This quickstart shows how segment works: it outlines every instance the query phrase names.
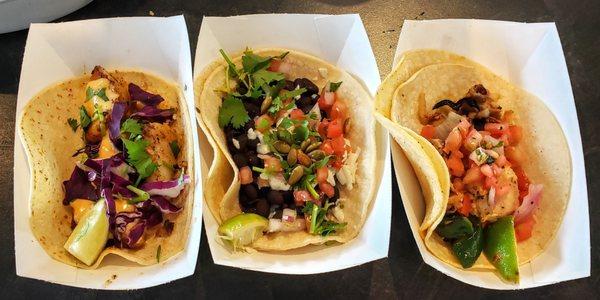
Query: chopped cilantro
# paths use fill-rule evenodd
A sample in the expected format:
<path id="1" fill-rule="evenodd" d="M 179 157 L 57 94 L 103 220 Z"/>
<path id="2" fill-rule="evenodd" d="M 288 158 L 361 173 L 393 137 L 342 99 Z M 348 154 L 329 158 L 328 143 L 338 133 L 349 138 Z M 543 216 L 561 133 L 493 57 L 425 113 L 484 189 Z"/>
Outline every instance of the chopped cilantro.
<path id="1" fill-rule="evenodd" d="M 169 145 L 174 157 L 177 158 L 180 152 L 180 148 L 178 144 L 177 140 L 175 140 L 171 142 L 170 141 Z"/>
<path id="2" fill-rule="evenodd" d="M 298 142 L 302 142 L 308 138 L 310 130 L 309 131 L 308 125 L 308 121 L 304 120 L 298 124 L 295 128 L 293 132 L 295 141 Z"/>
<path id="3" fill-rule="evenodd" d="M 306 89 L 304 88 L 300 88 L 292 91 L 288 91 L 281 93 L 278 97 L 282 99 L 287 99 L 294 98 L 306 92 Z"/>
<path id="4" fill-rule="evenodd" d="M 72 128 L 73 132 L 75 132 L 77 130 L 78 126 L 77 120 L 76 120 L 72 118 L 68 118 L 67 122 L 70 127 Z"/>
<path id="5" fill-rule="evenodd" d="M 310 222 L 309 233 L 319 235 L 326 236 L 330 234 L 335 233 L 336 231 L 345 227 L 347 223 L 337 223 L 326 219 L 327 210 L 333 205 L 329 202 L 325 202 L 324 207 L 322 208 L 312 202 L 307 202 L 303 210 L 304 214 L 309 216 Z"/>
<path id="6" fill-rule="evenodd" d="M 83 107 L 85 106 L 81 106 L 79 112 L 79 116 L 81 127 L 84 129 L 88 127 L 91 122 L 91 119 L 87 113 L 85 108 Z"/>
<path id="7" fill-rule="evenodd" d="M 237 70 L 235 65 L 224 51 L 225 50 L 221 49 L 219 51 L 227 63 L 228 65 L 228 73 L 230 77 L 239 77 L 239 74 Z"/>
<path id="8" fill-rule="evenodd" d="M 87 87 L 86 92 L 86 100 L 89 100 L 96 96 L 100 98 L 105 101 L 109 101 L 109 100 L 106 94 L 106 88 L 102 88 L 98 90 L 94 90 L 90 87 Z"/>
<path id="9" fill-rule="evenodd" d="M 274 81 L 280 81 L 285 79 L 284 73 L 272 72 L 265 69 L 261 69 L 259 70 L 258 70 L 252 74 L 252 79 L 257 86 L 260 86 L 267 85 Z"/>
<path id="10" fill-rule="evenodd" d="M 328 89 L 332 92 L 336 92 L 341 85 L 342 83 L 342 81 L 338 82 L 331 82 L 330 85 L 330 89 Z"/>
<path id="11" fill-rule="evenodd" d="M 143 179 L 149 176 L 157 169 L 157 165 L 154 163 L 149 155 L 145 150 L 149 143 L 149 142 L 143 139 L 139 139 L 135 141 L 131 141 L 126 139 L 122 139 L 123 142 L 127 150 L 128 157 L 127 162 L 135 168 L 139 175 L 136 185 Z"/>
<path id="12" fill-rule="evenodd" d="M 137 136 L 142 134 L 142 130 L 141 125 L 137 120 L 129 118 L 129 119 L 125 120 L 121 126 L 121 131 L 130 133 L 130 135 L 129 139 L 132 139 Z"/>
<path id="13" fill-rule="evenodd" d="M 247 49 L 242 57 L 242 61 L 243 69 L 246 73 L 253 73 L 257 71 L 262 69 L 266 69 L 270 64 L 272 57 L 263 57 L 255 54 L 251 51 Z"/>
<path id="14" fill-rule="evenodd" d="M 246 124 L 250 119 L 250 118 L 241 100 L 231 95 L 227 95 L 224 100 L 219 110 L 219 115 L 218 119 L 220 127 L 224 127 L 230 124 L 235 128 L 239 128 Z"/>

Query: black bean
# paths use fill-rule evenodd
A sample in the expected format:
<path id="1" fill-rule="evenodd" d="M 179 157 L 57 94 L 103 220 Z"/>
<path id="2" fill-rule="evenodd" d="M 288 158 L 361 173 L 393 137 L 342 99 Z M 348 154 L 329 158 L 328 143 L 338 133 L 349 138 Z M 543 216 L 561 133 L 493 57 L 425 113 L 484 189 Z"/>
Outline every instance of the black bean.
<path id="1" fill-rule="evenodd" d="M 283 196 L 285 204 L 286 203 L 294 203 L 293 191 L 282 191 Z"/>
<path id="2" fill-rule="evenodd" d="M 267 196 L 267 200 L 272 204 L 276 204 L 280 205 L 284 203 L 284 198 L 283 194 L 280 191 L 272 190 L 268 192 Z"/>
<path id="3" fill-rule="evenodd" d="M 245 193 L 240 192 L 239 195 L 239 202 L 242 207 L 242 208 L 251 206 L 249 202 L 248 198 Z"/>
<path id="4" fill-rule="evenodd" d="M 260 142 L 261 141 L 257 138 L 256 138 L 252 140 L 250 139 L 248 139 L 247 146 L 248 149 L 252 150 L 256 150 L 257 147 Z"/>
<path id="5" fill-rule="evenodd" d="M 248 89 L 245 84 L 244 84 L 240 82 L 239 81 L 237 88 L 237 92 L 242 95 L 243 95 L 247 93 Z"/>
<path id="6" fill-rule="evenodd" d="M 260 115 L 260 104 L 248 101 L 245 101 L 244 104 L 245 107 L 247 112 L 248 112 L 249 117 L 252 119 Z"/>
<path id="7" fill-rule="evenodd" d="M 273 216 L 274 219 L 281 219 L 282 217 L 283 210 L 281 209 L 277 209 L 276 211 L 275 209 L 275 214 Z"/>
<path id="8" fill-rule="evenodd" d="M 244 127 L 244 132 L 247 133 L 249 129 L 254 129 L 255 127 L 255 125 L 253 121 L 250 121 L 246 123 Z"/>
<path id="9" fill-rule="evenodd" d="M 271 189 L 270 187 L 262 187 L 259 189 L 259 193 L 261 197 L 266 197 L 268 193 Z"/>
<path id="10" fill-rule="evenodd" d="M 246 151 L 247 143 L 248 143 L 248 139 L 246 134 L 241 134 L 243 135 L 239 135 L 236 139 L 237 140 L 239 145 L 240 151 Z"/>
<path id="11" fill-rule="evenodd" d="M 249 200 L 254 200 L 258 198 L 258 191 L 257 187 L 253 184 L 249 184 L 245 185 L 242 185 L 242 190 L 243 192 Z"/>
<path id="12" fill-rule="evenodd" d="M 248 160 L 245 154 L 241 153 L 236 153 L 233 155 L 233 159 L 237 167 L 240 168 L 244 167 L 248 165 Z"/>
<path id="13" fill-rule="evenodd" d="M 262 168 L 263 166 L 263 161 L 253 152 L 248 152 L 248 162 L 250 166 L 255 167 Z"/>
<path id="14" fill-rule="evenodd" d="M 269 211 L 270 207 L 268 203 L 264 198 L 261 198 L 257 200 L 256 205 L 256 213 L 263 216 L 263 217 L 267 218 L 269 214 Z"/>
<path id="15" fill-rule="evenodd" d="M 319 89 L 313 82 L 306 78 L 298 78 L 294 80 L 294 86 L 298 86 L 301 88 L 305 88 L 306 90 L 305 95 L 310 95 L 319 93 Z"/>
<path id="16" fill-rule="evenodd" d="M 285 86 L 284 84 L 283 89 L 290 91 L 295 89 L 296 86 L 293 81 L 287 80 L 285 82 Z"/>

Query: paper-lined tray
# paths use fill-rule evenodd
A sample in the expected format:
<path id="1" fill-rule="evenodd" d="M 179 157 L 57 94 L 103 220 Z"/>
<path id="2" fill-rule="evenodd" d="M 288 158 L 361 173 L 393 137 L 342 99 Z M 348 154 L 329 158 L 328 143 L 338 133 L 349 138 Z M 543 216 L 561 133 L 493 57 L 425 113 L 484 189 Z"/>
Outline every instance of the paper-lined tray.
<path id="1" fill-rule="evenodd" d="M 327 15 L 268 14 L 227 17 L 204 17 L 200 30 L 196 52 L 194 73 L 196 77 L 211 61 L 219 58 L 219 48 L 231 53 L 238 52 L 247 48 L 278 47 L 302 51 L 319 57 L 347 71 L 361 81 L 371 94 L 375 92 L 380 82 L 379 72 L 362 21 L 358 15 Z M 386 150 L 383 178 L 378 193 L 365 224 L 357 238 L 345 244 L 333 246 L 311 246 L 283 254 L 271 253 L 231 253 L 217 241 L 217 222 L 205 205 L 204 219 L 210 248 L 213 259 L 216 264 L 266 272 L 294 274 L 310 274 L 338 270 L 386 257 L 388 252 L 391 211 L 391 179 L 389 154 Z M 201 137 L 200 141 L 205 169 L 210 164 L 212 157 L 206 155 L 210 147 Z M 203 175 L 208 172 L 203 168 Z"/>
<path id="2" fill-rule="evenodd" d="M 588 202 L 582 146 L 574 100 L 560 40 L 554 23 L 537 23 L 531 24 L 482 20 L 432 20 L 430 21 L 405 21 L 399 39 L 395 55 L 394 65 L 404 51 L 424 48 L 450 51 L 467 57 L 487 67 L 510 82 L 534 94 L 542 100 L 556 116 L 565 134 L 570 150 L 573 176 L 569 203 L 561 226 L 556 236 L 545 251 L 531 262 L 520 267 L 521 283 L 517 285 L 504 284 L 497 276 L 490 272 L 463 271 L 445 264 L 428 252 L 418 233 L 418 227 L 424 214 L 423 199 L 414 173 L 405 169 L 410 165 L 398 145 L 392 142 L 392 151 L 396 174 L 407 216 L 418 247 L 425 262 L 447 275 L 469 284 L 492 289 L 520 289 L 546 285 L 558 282 L 590 276 L 590 242 Z"/>
<path id="3" fill-rule="evenodd" d="M 15 135 L 14 154 L 14 212 L 16 271 L 17 275 L 72 286 L 99 289 L 134 289 L 153 286 L 191 275 L 195 268 L 201 235 L 202 211 L 199 149 L 194 110 L 190 51 L 187 31 L 183 15 L 167 18 L 154 18 L 148 17 L 101 19 L 53 24 L 32 24 L 28 36 L 21 73 L 16 112 L 18 117 L 27 102 L 37 93 L 49 85 L 90 72 L 95 65 L 101 65 L 108 69 L 130 69 L 150 72 L 178 84 L 182 89 L 188 109 L 193 130 L 196 188 L 191 227 L 185 251 L 173 259 L 151 266 L 141 266 L 109 255 L 97 270 L 78 269 L 53 260 L 40 246 L 29 228 L 29 214 L 30 174 L 24 149 L 17 134 Z"/>

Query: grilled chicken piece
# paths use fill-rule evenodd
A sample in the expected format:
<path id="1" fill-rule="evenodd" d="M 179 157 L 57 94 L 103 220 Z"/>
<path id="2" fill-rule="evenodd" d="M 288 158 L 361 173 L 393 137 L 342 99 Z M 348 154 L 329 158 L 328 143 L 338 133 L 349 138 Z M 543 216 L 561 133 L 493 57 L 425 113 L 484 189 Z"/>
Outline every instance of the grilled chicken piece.
<path id="1" fill-rule="evenodd" d="M 475 208 L 478 215 L 484 222 L 489 221 L 494 221 L 498 218 L 512 214 L 519 207 L 519 192 L 517 184 L 517 178 L 515 172 L 509 167 L 505 167 L 503 173 L 498 178 L 498 186 L 508 185 L 509 191 L 504 195 L 500 197 L 495 197 L 493 205 L 490 205 L 488 197 L 486 197 L 476 202 Z"/>

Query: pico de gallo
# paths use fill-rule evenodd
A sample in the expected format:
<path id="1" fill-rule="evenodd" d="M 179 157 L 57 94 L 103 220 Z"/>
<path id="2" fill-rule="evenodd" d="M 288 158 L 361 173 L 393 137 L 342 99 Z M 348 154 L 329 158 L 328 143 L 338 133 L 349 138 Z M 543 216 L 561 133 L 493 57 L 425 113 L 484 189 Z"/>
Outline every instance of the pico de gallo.
<path id="1" fill-rule="evenodd" d="M 343 82 L 328 82 L 320 88 L 308 78 L 290 78 L 294 66 L 285 59 L 287 52 L 275 57 L 262 57 L 247 49 L 242 56 L 242 67 L 238 68 L 222 50 L 221 54 L 228 63 L 227 74 L 232 83 L 222 95 L 223 102 L 219 111 L 219 125 L 223 128 L 227 142 L 227 147 L 238 169 L 241 186 L 239 193 L 239 204 L 244 215 L 261 215 L 265 220 L 264 233 L 305 231 L 311 234 L 324 236 L 335 234 L 344 229 L 343 203 L 340 199 L 340 189 L 352 189 L 355 179 L 358 157 L 361 149 L 352 145 L 347 137 L 351 122 L 345 100 L 336 92 Z"/>
<path id="2" fill-rule="evenodd" d="M 434 104 L 432 113 L 421 116 L 422 127 L 421 135 L 429 140 L 444 158 L 451 176 L 450 194 L 445 216 L 435 232 L 452 245 L 452 249 L 464 268 L 472 267 L 488 241 L 497 239 L 483 235 L 480 230 L 502 220 L 512 219 L 516 241 L 521 242 L 530 238 L 535 221 L 533 213 L 541 200 L 543 185 L 531 183 L 523 167 L 526 156 L 519 146 L 522 141 L 522 127 L 518 125 L 513 111 L 504 109 L 496 104 L 483 85 L 479 84 L 472 87 L 464 97 L 456 102 L 445 99 Z M 502 234 L 511 234 L 512 229 L 502 225 L 509 233 Z"/>

